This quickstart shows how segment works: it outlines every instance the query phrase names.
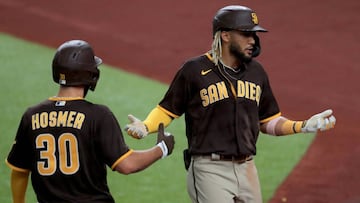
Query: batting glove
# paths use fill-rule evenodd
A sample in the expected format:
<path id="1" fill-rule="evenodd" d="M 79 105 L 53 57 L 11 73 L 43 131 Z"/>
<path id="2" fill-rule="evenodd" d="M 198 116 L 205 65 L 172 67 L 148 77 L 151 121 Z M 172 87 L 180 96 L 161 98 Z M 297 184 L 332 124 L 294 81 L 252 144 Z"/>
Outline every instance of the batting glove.
<path id="1" fill-rule="evenodd" d="M 323 131 L 333 128 L 334 128 L 336 122 L 336 118 L 332 115 L 333 111 L 330 109 L 327 110 L 322 112 L 318 114 L 314 115 L 309 119 L 305 121 L 304 122 L 303 126 L 301 129 L 301 131 L 307 133 L 309 132 L 314 133 L 318 131 L 318 130 Z"/>
<path id="2" fill-rule="evenodd" d="M 161 149 L 163 153 L 162 158 L 164 158 L 172 153 L 175 144 L 174 137 L 171 133 L 167 132 L 164 132 L 164 127 L 163 123 L 160 123 L 158 129 L 157 146 L 159 146 Z"/>
<path id="3" fill-rule="evenodd" d="M 141 120 L 130 114 L 129 116 L 128 114 L 128 118 L 130 122 L 130 124 L 127 124 L 125 127 L 126 132 L 127 130 L 128 135 L 132 136 L 132 137 L 137 139 L 141 139 L 148 135 L 147 127 L 146 126 Z"/>

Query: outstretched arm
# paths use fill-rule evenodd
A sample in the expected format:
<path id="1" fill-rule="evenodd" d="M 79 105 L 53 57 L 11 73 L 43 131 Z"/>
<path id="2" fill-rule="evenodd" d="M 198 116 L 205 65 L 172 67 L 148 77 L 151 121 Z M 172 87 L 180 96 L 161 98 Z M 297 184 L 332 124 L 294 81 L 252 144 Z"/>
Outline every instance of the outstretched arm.
<path id="1" fill-rule="evenodd" d="M 260 125 L 260 128 L 263 133 L 265 133 L 278 136 L 298 133 L 302 132 L 307 133 L 314 133 L 318 131 L 324 131 L 330 129 L 334 127 L 336 122 L 336 118 L 332 115 L 333 111 L 329 109 L 322 112 L 314 115 L 307 120 L 301 121 L 293 121 L 281 116 L 273 119 Z"/>
<path id="2" fill-rule="evenodd" d="M 164 158 L 172 153 L 175 143 L 173 135 L 167 132 L 164 132 L 164 125 L 161 123 L 158 128 L 157 144 L 153 147 L 147 150 L 137 150 L 129 152 L 129 155 L 124 157 L 124 159 L 120 159 L 116 165 L 115 170 L 123 174 L 128 174 L 135 173 L 141 171 L 145 169 L 158 160 Z"/>
<path id="3" fill-rule="evenodd" d="M 163 123 L 165 127 L 169 125 L 171 122 L 173 118 L 170 116 L 163 110 L 159 107 L 155 107 L 149 114 L 146 119 L 142 121 L 134 116 L 132 115 L 128 115 L 128 120 L 129 118 L 130 123 L 126 125 L 125 129 L 129 135 L 135 138 L 140 139 L 146 136 L 150 133 L 156 132 L 160 123 Z"/>

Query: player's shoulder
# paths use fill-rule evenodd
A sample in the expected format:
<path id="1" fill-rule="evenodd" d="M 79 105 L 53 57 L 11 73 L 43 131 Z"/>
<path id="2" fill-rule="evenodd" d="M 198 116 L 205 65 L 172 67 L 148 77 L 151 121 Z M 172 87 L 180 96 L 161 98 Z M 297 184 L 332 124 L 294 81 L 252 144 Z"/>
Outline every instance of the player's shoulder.
<path id="1" fill-rule="evenodd" d="M 94 104 L 93 102 L 94 107 L 101 111 L 110 113 L 111 111 L 111 109 L 107 106 L 103 104 Z"/>
<path id="2" fill-rule="evenodd" d="M 186 60 L 184 64 L 193 64 L 206 63 L 210 62 L 212 63 L 211 59 L 209 58 L 208 53 L 206 53 L 192 57 L 187 60 Z"/>
<path id="3" fill-rule="evenodd" d="M 25 114 L 33 114 L 34 112 L 53 111 L 58 111 L 56 110 L 63 111 L 72 110 L 87 111 L 87 110 L 101 113 L 102 112 L 110 112 L 110 109 L 106 105 L 93 103 L 85 99 L 69 100 L 70 101 L 62 100 L 54 100 L 50 99 L 45 100 L 34 105 L 30 106 L 26 109 Z"/>
<path id="4" fill-rule="evenodd" d="M 40 109 L 44 109 L 48 108 L 49 105 L 50 107 L 51 102 L 48 100 L 44 100 L 36 104 L 34 104 L 30 106 L 28 106 L 25 112 L 25 113 L 29 113 L 37 111 Z"/>
<path id="5" fill-rule="evenodd" d="M 111 109 L 106 105 L 104 104 L 94 103 L 86 100 L 82 100 L 84 101 L 84 104 L 82 106 L 83 108 L 88 109 L 95 112 L 99 113 L 99 114 L 103 113 L 107 114 L 111 113 Z"/>
<path id="6" fill-rule="evenodd" d="M 196 72 L 201 69 L 208 68 L 209 68 L 215 65 L 213 63 L 206 54 L 200 54 L 202 55 L 195 56 L 190 58 L 185 61 L 181 69 L 183 69 L 183 71 L 190 72 Z"/>

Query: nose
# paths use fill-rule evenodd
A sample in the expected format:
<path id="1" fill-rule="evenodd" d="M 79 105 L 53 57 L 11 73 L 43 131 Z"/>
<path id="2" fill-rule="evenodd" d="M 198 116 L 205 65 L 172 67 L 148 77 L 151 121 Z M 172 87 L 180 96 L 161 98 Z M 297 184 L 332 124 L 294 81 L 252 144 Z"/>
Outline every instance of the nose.
<path id="1" fill-rule="evenodd" d="M 256 33 L 254 32 L 248 32 L 248 34 L 244 37 L 247 37 L 250 44 L 253 44 L 251 45 L 255 44 Z"/>
<path id="2" fill-rule="evenodd" d="M 250 37 L 249 38 L 249 43 L 253 45 L 255 44 L 255 38 L 256 37 L 252 36 Z"/>

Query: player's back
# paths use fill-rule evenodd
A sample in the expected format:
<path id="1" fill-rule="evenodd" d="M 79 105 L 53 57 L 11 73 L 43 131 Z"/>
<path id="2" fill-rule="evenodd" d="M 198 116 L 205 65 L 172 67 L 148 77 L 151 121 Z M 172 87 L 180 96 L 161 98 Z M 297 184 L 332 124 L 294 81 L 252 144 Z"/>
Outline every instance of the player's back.
<path id="1" fill-rule="evenodd" d="M 72 99 L 61 99 L 54 97 L 27 110 L 23 118 L 28 119 L 28 124 L 24 132 L 25 134 L 29 135 L 30 142 L 33 143 L 31 151 L 35 152 L 29 155 L 30 160 L 32 160 L 32 182 L 34 189 L 37 193 L 39 202 L 45 202 L 49 201 L 54 202 L 113 202 L 106 181 L 106 164 L 112 164 L 111 161 L 105 163 L 102 151 L 102 139 L 105 139 L 100 132 L 105 132 L 100 128 L 105 128 L 104 124 L 109 119 L 114 119 L 109 109 L 105 106 L 94 104 L 80 98 Z"/>

